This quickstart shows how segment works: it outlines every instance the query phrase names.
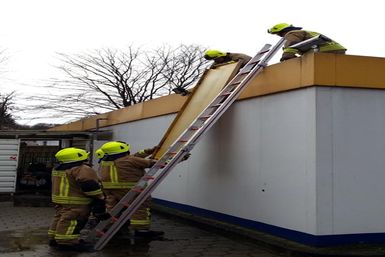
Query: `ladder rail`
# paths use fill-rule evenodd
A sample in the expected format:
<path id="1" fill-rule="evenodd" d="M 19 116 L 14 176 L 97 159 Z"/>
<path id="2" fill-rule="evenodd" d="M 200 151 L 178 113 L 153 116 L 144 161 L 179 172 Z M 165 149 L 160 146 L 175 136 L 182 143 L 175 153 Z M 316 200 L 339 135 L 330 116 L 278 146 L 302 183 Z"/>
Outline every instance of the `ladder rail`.
<path id="1" fill-rule="evenodd" d="M 109 220 L 99 223 L 96 229 L 104 228 L 107 225 L 112 224 L 108 229 L 111 233 L 107 235 L 103 234 L 96 243 L 94 247 L 96 250 L 100 250 L 107 244 L 109 240 L 126 222 L 132 215 L 149 196 L 171 171 L 173 167 L 177 165 L 183 157 L 191 151 L 204 133 L 206 131 L 215 124 L 215 123 L 229 107 L 238 97 L 248 82 L 260 73 L 270 60 L 283 44 L 285 40 L 283 38 L 270 50 L 271 45 L 266 44 L 261 50 L 264 53 L 256 63 L 253 57 L 240 71 L 221 91 L 218 95 L 197 117 L 191 124 L 178 138 L 146 174 L 154 175 L 160 169 L 162 170 L 158 176 L 152 180 L 152 182 L 145 186 L 147 182 L 142 179 L 137 183 L 138 187 L 143 187 L 141 192 L 136 194 L 130 191 L 113 209 L 111 213 L 114 216 L 120 213 L 119 218 L 112 223 Z M 210 116 L 201 123 L 199 128 L 195 132 L 191 132 L 191 128 L 203 118 L 209 108 L 213 106 L 218 101 L 222 101 Z M 232 85 L 234 89 L 229 91 L 228 97 L 221 100 L 220 98 Z M 236 80 L 242 75 L 246 75 L 240 82 L 236 84 Z M 187 134 L 191 134 L 187 140 L 182 140 Z M 175 154 L 170 159 L 169 154 L 175 150 Z M 122 211 L 124 205 L 129 206 Z M 247 68 L 249 71 L 243 73 Z M 249 68 L 250 64 L 254 67 Z M 183 142 L 183 146 L 179 145 Z M 164 165 L 163 168 L 159 166 Z M 267 52 L 264 57 L 265 52 Z"/>

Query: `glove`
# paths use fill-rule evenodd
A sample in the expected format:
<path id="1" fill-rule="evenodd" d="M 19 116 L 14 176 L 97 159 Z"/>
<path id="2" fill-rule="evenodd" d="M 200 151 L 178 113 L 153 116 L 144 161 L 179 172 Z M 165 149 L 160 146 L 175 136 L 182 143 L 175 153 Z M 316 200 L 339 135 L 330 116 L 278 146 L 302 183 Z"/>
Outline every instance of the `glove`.
<path id="1" fill-rule="evenodd" d="M 96 218 L 99 220 L 105 220 L 111 217 L 112 216 L 108 213 L 106 211 L 105 201 L 102 199 L 94 199 L 91 204 L 91 210 L 95 217 Z"/>
<path id="2" fill-rule="evenodd" d="M 189 159 L 189 158 L 191 155 L 191 153 L 186 153 L 188 154 L 184 155 L 182 159 L 181 160 L 181 161 L 185 161 L 185 160 Z"/>
<path id="3" fill-rule="evenodd" d="M 157 145 L 152 148 L 151 149 L 151 153 L 152 153 L 158 150 L 160 147 L 161 146 Z"/>
<path id="4" fill-rule="evenodd" d="M 106 220 L 110 218 L 111 216 L 109 213 L 105 212 L 103 213 L 94 213 L 95 218 L 99 220 Z"/>

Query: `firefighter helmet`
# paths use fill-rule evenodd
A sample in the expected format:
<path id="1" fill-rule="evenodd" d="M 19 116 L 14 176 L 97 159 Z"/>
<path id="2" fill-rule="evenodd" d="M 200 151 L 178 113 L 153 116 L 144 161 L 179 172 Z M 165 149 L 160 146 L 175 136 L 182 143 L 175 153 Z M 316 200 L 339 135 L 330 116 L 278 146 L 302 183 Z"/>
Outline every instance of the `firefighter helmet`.
<path id="1" fill-rule="evenodd" d="M 207 50 L 204 54 L 204 58 L 208 60 L 210 60 L 220 57 L 226 56 L 226 53 L 222 52 L 218 50 Z"/>
<path id="2" fill-rule="evenodd" d="M 118 141 L 113 141 L 105 143 L 100 149 L 105 153 L 103 154 L 111 155 L 128 152 L 130 149 L 130 145 L 124 142 Z"/>
<path id="3" fill-rule="evenodd" d="M 272 27 L 273 28 L 268 29 L 268 33 L 273 34 L 277 34 L 284 30 L 284 29 L 293 27 L 293 25 L 285 23 L 279 23 Z"/>
<path id="4" fill-rule="evenodd" d="M 73 147 L 69 148 L 65 148 L 59 151 L 55 154 L 56 159 L 61 163 L 70 163 L 87 160 L 89 155 L 89 152 L 86 152 L 85 150 Z"/>
<path id="5" fill-rule="evenodd" d="M 96 150 L 95 153 L 98 159 L 102 159 L 104 156 L 105 155 L 102 149 L 100 149 L 100 148 Z"/>

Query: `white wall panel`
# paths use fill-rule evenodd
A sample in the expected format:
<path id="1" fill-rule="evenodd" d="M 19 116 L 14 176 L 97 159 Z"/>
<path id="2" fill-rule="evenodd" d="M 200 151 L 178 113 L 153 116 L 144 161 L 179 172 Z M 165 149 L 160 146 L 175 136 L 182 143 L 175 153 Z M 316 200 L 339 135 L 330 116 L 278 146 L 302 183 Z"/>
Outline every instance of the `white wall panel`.
<path id="1" fill-rule="evenodd" d="M 384 185 L 385 177 L 385 96 L 384 90 L 330 88 L 323 90 L 319 89 L 318 98 L 330 97 L 331 105 L 324 115 L 326 120 L 331 120 L 332 154 L 332 170 L 333 174 L 332 185 L 333 199 L 332 197 L 333 207 L 332 217 L 333 223 L 333 231 L 327 231 L 336 234 L 385 232 L 385 226 L 384 220 L 385 214 L 385 189 Z M 317 173 L 330 172 L 327 170 L 319 169 Z M 319 185 L 324 181 L 318 180 Z M 321 217 L 326 214 L 318 213 Z"/>

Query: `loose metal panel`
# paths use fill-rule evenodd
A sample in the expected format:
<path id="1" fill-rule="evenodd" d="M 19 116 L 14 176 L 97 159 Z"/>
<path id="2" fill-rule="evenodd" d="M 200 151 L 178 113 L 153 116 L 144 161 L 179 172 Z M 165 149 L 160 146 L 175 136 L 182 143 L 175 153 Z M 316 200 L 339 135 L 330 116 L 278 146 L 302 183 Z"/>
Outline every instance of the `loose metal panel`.
<path id="1" fill-rule="evenodd" d="M 16 181 L 17 169 L 17 165 L 19 146 L 19 139 L 0 139 L 0 193 L 3 192 L 11 193 L 15 192 Z"/>

